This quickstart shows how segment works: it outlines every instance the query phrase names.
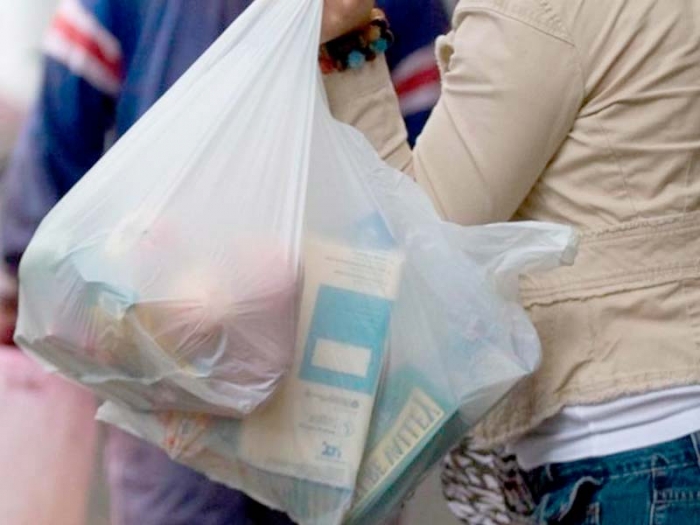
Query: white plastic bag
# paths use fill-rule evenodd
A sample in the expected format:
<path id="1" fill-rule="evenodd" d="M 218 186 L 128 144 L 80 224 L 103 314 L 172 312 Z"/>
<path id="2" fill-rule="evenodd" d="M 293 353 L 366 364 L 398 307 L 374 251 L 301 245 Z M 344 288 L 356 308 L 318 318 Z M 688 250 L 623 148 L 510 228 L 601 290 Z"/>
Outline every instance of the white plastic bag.
<path id="1" fill-rule="evenodd" d="M 46 362 L 109 398 L 118 399 L 142 409 L 183 409 L 238 416 L 250 413 L 270 396 L 289 367 L 293 355 L 299 282 L 299 255 L 315 95 L 317 38 L 313 33 L 317 2 L 274 2 L 256 1 L 160 101 L 132 128 L 48 215 L 28 248 L 21 265 L 21 301 L 17 337 L 19 344 Z"/>
<path id="2" fill-rule="evenodd" d="M 478 266 L 457 251 L 445 250 L 455 256 L 455 264 L 423 264 L 418 257 L 414 266 L 405 261 L 403 279 L 393 308 L 381 384 L 374 406 L 368 438 L 349 432 L 356 420 L 347 409 L 356 401 L 347 383 L 329 392 L 326 407 L 313 399 L 319 394 L 318 385 L 303 380 L 303 363 L 299 364 L 269 408 L 242 421 L 182 413 L 150 414 L 107 403 L 98 411 L 98 419 L 118 426 L 164 448 L 173 457 L 230 486 L 243 490 L 270 506 L 285 511 L 300 524 L 334 525 L 342 522 L 354 525 L 379 525 L 386 522 L 399 505 L 415 490 L 430 468 L 438 462 L 516 381 L 535 369 L 540 354 L 536 334 L 516 300 L 515 277 L 524 270 L 539 270 L 570 262 L 577 242 L 571 229 L 552 225 L 524 223 L 472 228 L 458 228 L 432 221 L 436 242 L 431 245 L 438 261 L 445 244 L 437 231 L 449 229 L 446 238 L 459 233 L 459 244 L 480 241 L 468 250 L 479 262 Z M 318 459 L 330 444 L 336 451 L 356 450 L 361 442 L 365 447 L 359 471 L 348 470 L 357 476 L 354 490 L 338 485 L 312 469 L 330 465 L 338 468 L 341 458 Z M 377 193 L 381 200 L 399 198 L 396 203 L 409 214 L 416 213 L 423 197 L 412 184 L 400 184 Z M 454 285 L 454 304 L 435 295 L 431 287 L 438 283 L 440 270 L 452 271 L 463 265 L 463 280 L 445 275 L 444 284 Z M 296 460 L 289 470 L 278 466 L 284 461 Z M 313 424 L 319 425 L 311 435 L 303 430 Z M 388 172 L 371 175 L 390 178 L 395 174 Z M 314 252 L 318 247 L 312 242 L 308 251 Z M 306 338 L 300 334 L 300 345 L 306 345 Z M 318 270 L 313 264 L 306 272 Z M 495 295 L 500 286 L 503 296 Z M 300 349 L 298 356 L 309 355 Z"/>
<path id="3" fill-rule="evenodd" d="M 163 447 L 173 457 L 286 513 L 303 525 L 335 525 L 347 518 L 364 524 L 396 504 L 437 455 L 522 377 L 533 370 L 540 356 L 537 337 L 523 310 L 514 302 L 517 272 L 542 264 L 556 265 L 574 241 L 570 228 L 526 224 L 470 229 L 442 223 L 426 196 L 410 179 L 386 166 L 358 131 L 334 121 L 325 104 L 316 61 L 322 0 L 257 0 L 46 218 L 21 263 L 18 343 L 43 361 L 112 400 L 100 410 L 100 417 Z M 413 437 L 400 452 L 391 445 L 408 423 Z M 377 464 L 376 454 L 395 458 L 388 464 Z"/>

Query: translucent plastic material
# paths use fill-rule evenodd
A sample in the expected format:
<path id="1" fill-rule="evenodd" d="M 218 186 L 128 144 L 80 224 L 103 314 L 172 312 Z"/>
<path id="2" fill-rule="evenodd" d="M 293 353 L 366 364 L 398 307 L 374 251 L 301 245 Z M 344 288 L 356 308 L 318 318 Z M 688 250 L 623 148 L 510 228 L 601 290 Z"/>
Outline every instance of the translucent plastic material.
<path id="1" fill-rule="evenodd" d="M 518 272 L 556 266 L 570 255 L 576 237 L 568 227 L 524 223 L 466 229 L 442 222 L 424 193 L 407 177 L 384 164 L 359 132 L 334 120 L 326 107 L 316 61 L 322 0 L 257 0 L 46 218 L 26 253 L 20 268 L 20 310 L 16 341 L 47 365 L 88 386 L 109 400 L 99 417 L 163 447 L 174 458 L 285 512 L 302 525 L 335 525 L 346 519 L 363 525 L 381 519 L 408 493 L 433 461 L 539 361 L 539 346 L 535 331 L 516 301 Z"/>
<path id="2" fill-rule="evenodd" d="M 460 229 L 434 220 L 423 228 L 409 226 L 406 231 L 433 233 L 433 244 L 416 239 L 417 247 L 407 250 L 397 297 L 392 306 L 387 345 L 383 354 L 383 369 L 368 434 L 357 432 L 365 421 L 363 398 L 346 375 L 333 389 L 309 379 L 306 367 L 311 330 L 301 322 L 299 362 L 270 406 L 244 420 L 183 413 L 149 414 L 107 402 L 98 412 L 98 419 L 116 425 L 165 449 L 173 457 L 232 487 L 239 488 L 272 507 L 284 510 L 301 525 L 380 525 L 386 521 L 429 471 L 520 378 L 535 370 L 539 357 L 539 341 L 523 310 L 515 303 L 515 278 L 520 271 L 547 269 L 572 260 L 577 239 L 570 229 L 551 225 L 526 223 Z M 374 194 L 398 222 L 419 210 L 423 198 L 418 189 L 401 179 Z M 358 348 L 351 348 L 326 364 L 330 369 L 352 368 L 355 375 L 367 370 Z M 478 242 L 468 250 L 479 261 L 478 265 L 445 242 L 454 234 L 459 234 L 461 243 Z M 308 283 L 317 281 L 316 271 L 328 277 L 329 272 L 313 264 L 306 267 Z M 371 249 L 356 252 L 362 256 L 385 257 L 392 252 Z M 383 169 L 372 174 L 390 181 L 394 173 Z M 338 318 L 328 324 L 341 331 L 348 323 Z M 330 250 L 334 259 L 347 252 L 333 245 Z M 306 243 L 315 263 L 317 242 Z M 364 449 L 358 472 L 356 451 L 361 445 Z M 363 236 L 379 238 L 371 228 Z M 374 333 L 371 327 L 364 327 L 363 334 Z M 337 477 L 331 471 L 341 472 L 346 478 Z M 401 212 L 387 202 L 393 199 Z M 450 254 L 452 262 L 441 259 Z M 391 275 L 391 265 L 384 268 Z"/>
<path id="3" fill-rule="evenodd" d="M 258 1 L 106 155 L 46 217 L 21 262 L 21 309 L 16 338 L 21 346 L 108 398 L 117 398 L 141 409 L 183 409 L 238 416 L 250 413 L 273 393 L 293 359 L 300 277 L 299 260 L 317 70 L 317 38 L 314 31 L 318 2 L 276 2 Z"/>

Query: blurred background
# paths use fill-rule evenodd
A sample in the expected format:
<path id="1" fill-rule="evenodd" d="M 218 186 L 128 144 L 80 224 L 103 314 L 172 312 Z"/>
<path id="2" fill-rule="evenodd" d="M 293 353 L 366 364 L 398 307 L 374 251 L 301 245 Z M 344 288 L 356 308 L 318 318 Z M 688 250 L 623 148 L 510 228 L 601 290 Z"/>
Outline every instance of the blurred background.
<path id="1" fill-rule="evenodd" d="M 27 113 L 34 99 L 40 81 L 42 61 L 41 48 L 42 37 L 56 7 L 58 0 L 0 0 L 0 47 L 3 51 L 0 55 L 0 171 L 4 167 L 10 150 L 18 132 L 22 117 Z"/>

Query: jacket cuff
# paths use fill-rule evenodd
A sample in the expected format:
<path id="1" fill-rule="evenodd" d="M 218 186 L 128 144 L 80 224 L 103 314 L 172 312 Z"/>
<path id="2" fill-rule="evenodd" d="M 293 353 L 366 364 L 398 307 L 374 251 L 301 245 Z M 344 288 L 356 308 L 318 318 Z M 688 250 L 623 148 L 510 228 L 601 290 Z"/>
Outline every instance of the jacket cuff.
<path id="1" fill-rule="evenodd" d="M 342 72 L 336 72 L 324 75 L 324 82 L 328 96 L 330 108 L 337 107 L 341 108 L 367 95 L 388 87 L 393 89 L 390 73 L 384 56 L 380 56 L 373 61 L 367 63 L 359 69 L 349 69 Z"/>
<path id="2" fill-rule="evenodd" d="M 366 64 L 362 68 L 323 75 L 330 111 L 337 120 L 355 127 L 365 135 L 383 160 L 395 168 L 410 174 L 411 151 L 408 145 L 405 125 L 389 70 L 384 55 Z"/>

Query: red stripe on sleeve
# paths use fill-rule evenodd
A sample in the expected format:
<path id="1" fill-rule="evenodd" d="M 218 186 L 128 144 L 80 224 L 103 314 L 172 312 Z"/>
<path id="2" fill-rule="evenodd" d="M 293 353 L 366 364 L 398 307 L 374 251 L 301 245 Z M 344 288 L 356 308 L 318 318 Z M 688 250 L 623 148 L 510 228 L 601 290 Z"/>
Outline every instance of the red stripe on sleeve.
<path id="1" fill-rule="evenodd" d="M 399 96 L 404 95 L 423 86 L 435 83 L 440 81 L 440 73 L 439 68 L 436 66 L 431 68 L 416 72 L 416 73 L 404 80 L 398 83 L 395 88 Z"/>
<path id="2" fill-rule="evenodd" d="M 81 48 L 100 63 L 115 79 L 121 79 L 122 73 L 122 63 L 120 59 L 114 59 L 107 57 L 100 46 L 90 35 L 86 34 L 76 27 L 68 20 L 61 15 L 59 15 L 54 18 L 52 25 L 54 29 L 70 42 Z"/>

